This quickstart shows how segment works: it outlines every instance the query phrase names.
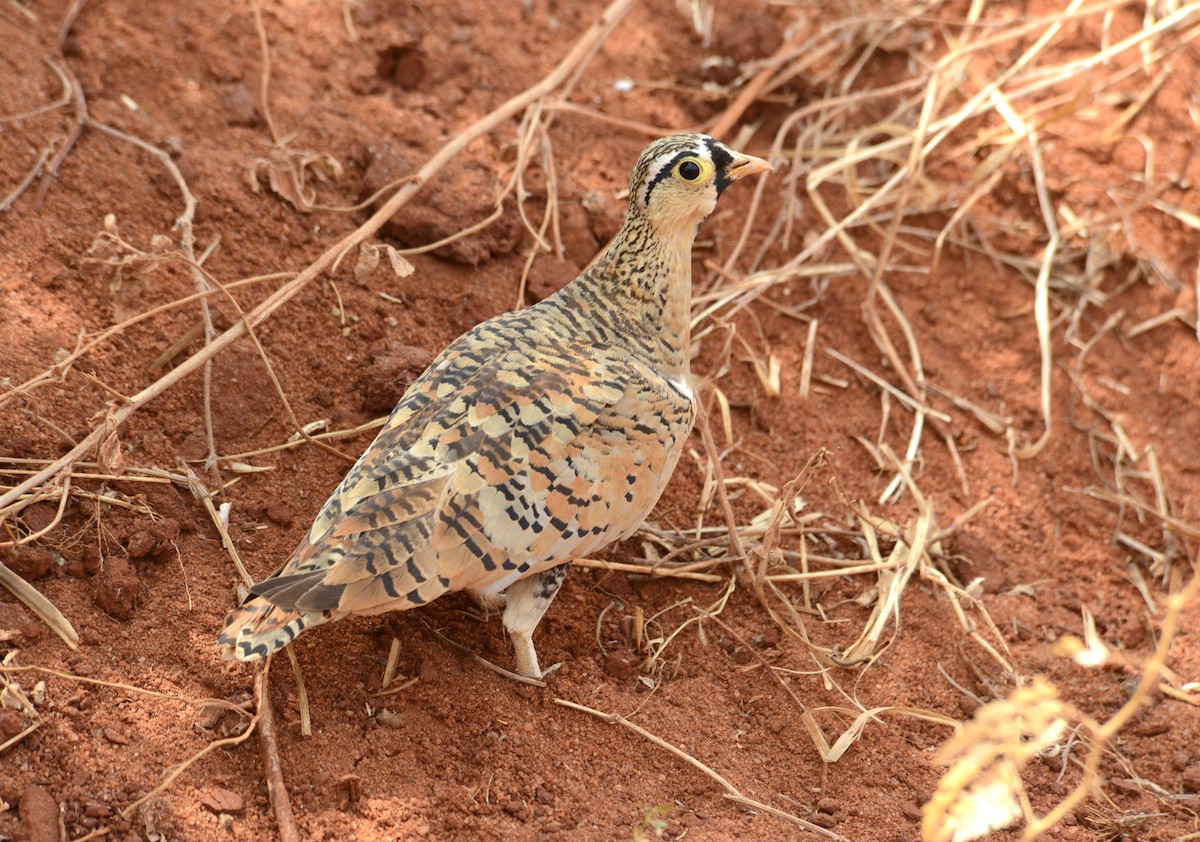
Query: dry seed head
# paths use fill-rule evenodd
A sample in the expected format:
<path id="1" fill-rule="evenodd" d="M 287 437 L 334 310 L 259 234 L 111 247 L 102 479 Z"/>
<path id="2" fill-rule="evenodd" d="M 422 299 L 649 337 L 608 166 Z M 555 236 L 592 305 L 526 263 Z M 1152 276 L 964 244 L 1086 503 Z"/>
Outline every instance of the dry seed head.
<path id="1" fill-rule="evenodd" d="M 1067 707 L 1057 698 L 1057 689 L 1045 679 L 1036 678 L 1028 687 L 1018 688 L 1009 699 L 996 700 L 980 708 L 973 719 L 939 749 L 935 760 L 952 765 L 941 780 L 933 797 L 923 808 L 922 842 L 964 842 L 982 837 L 992 830 L 1007 827 L 1022 817 L 1027 803 L 1019 771 L 1031 760 L 1053 745 L 1066 730 Z"/>

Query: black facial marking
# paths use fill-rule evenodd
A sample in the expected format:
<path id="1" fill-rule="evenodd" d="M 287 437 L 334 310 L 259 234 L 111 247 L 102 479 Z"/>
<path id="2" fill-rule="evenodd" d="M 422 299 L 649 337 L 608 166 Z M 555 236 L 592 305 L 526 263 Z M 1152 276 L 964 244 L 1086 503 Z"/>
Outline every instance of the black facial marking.
<path id="1" fill-rule="evenodd" d="M 675 167 L 682 159 L 695 155 L 694 150 L 684 150 L 671 159 L 669 163 L 660 170 L 654 177 L 647 186 L 645 192 L 645 203 L 648 207 L 650 196 L 655 186 L 668 177 L 672 175 Z"/>
<path id="2" fill-rule="evenodd" d="M 729 165 L 733 163 L 733 158 L 723 146 L 718 145 L 712 137 L 705 137 L 704 141 L 716 168 L 716 176 L 715 183 L 718 199 L 723 191 L 731 182 L 727 174 Z"/>

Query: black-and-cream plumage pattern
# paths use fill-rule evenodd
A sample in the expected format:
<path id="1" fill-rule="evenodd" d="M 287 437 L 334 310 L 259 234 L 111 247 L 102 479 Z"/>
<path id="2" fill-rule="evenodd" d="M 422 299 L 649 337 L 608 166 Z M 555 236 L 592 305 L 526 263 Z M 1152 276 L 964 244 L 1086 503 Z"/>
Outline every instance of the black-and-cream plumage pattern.
<path id="1" fill-rule="evenodd" d="M 468 590 L 487 603 L 504 603 L 503 621 L 514 642 L 519 673 L 541 675 L 531 635 L 554 597 L 571 561 L 633 534 L 660 497 L 695 420 L 688 368 L 691 246 L 699 223 L 711 212 L 721 191 L 737 178 L 771 169 L 763 160 L 736 153 L 709 137 L 692 134 L 659 139 L 644 151 L 633 170 L 626 223 L 609 250 L 592 269 L 535 306 L 489 319 L 453 342 L 409 388 L 374 441 L 328 499 L 294 554 L 228 617 L 218 642 L 227 656 L 247 660 L 270 655 L 308 627 L 351 614 L 371 614 L 420 606 L 450 591 Z"/>

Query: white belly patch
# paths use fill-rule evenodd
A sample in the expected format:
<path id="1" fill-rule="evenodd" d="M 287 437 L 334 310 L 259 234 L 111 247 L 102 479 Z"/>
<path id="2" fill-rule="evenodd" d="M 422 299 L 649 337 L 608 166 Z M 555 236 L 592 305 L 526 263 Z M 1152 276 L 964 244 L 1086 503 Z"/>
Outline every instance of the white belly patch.
<path id="1" fill-rule="evenodd" d="M 685 377 L 670 378 L 668 382 L 675 391 L 690 402 L 694 402 L 695 398 L 692 390 Z"/>

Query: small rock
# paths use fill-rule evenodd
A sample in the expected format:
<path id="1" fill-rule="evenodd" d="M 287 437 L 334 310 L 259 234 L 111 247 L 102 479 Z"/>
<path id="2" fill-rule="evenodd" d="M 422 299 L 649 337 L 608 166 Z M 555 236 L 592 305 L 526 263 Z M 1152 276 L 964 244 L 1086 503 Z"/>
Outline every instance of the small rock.
<path id="1" fill-rule="evenodd" d="M 129 557 L 134 559 L 143 558 L 151 553 L 154 549 L 158 542 L 156 537 L 149 531 L 136 531 L 130 536 L 127 547 Z"/>
<path id="2" fill-rule="evenodd" d="M 235 86 L 223 96 L 223 105 L 228 115 L 226 119 L 227 124 L 234 126 L 253 127 L 258 123 L 259 117 L 258 110 L 254 98 L 245 86 L 240 84 Z"/>
<path id="3" fill-rule="evenodd" d="M 111 726 L 103 729 L 102 733 L 105 739 L 116 745 L 123 746 L 129 744 L 129 738 L 122 728 Z"/>
<path id="4" fill-rule="evenodd" d="M 576 264 L 566 259 L 559 259 L 547 256 L 535 261 L 530 269 L 527 281 L 527 291 L 531 301 L 538 302 L 552 295 L 579 275 L 580 269 Z"/>
<path id="5" fill-rule="evenodd" d="M 540 804 L 547 805 L 553 805 L 553 796 L 543 787 L 538 786 L 535 791 L 535 798 Z"/>
<path id="6" fill-rule="evenodd" d="M 292 510 L 287 506 L 280 503 L 275 503 L 267 507 L 264 512 L 266 518 L 270 521 L 278 525 L 286 527 L 291 526 L 294 520 L 294 516 Z"/>
<path id="7" fill-rule="evenodd" d="M 615 678 L 626 680 L 635 678 L 638 674 L 638 668 L 631 654 L 626 652 L 616 652 L 605 658 L 603 666 L 604 672 Z"/>
<path id="8" fill-rule="evenodd" d="M 920 807 L 913 802 L 907 802 L 901 806 L 901 811 L 904 816 L 911 821 L 918 822 L 922 822 L 923 816 Z"/>
<path id="9" fill-rule="evenodd" d="M 503 808 L 505 812 L 523 821 L 527 819 L 529 815 L 528 809 L 521 801 L 509 801 Z"/>
<path id="10" fill-rule="evenodd" d="M 18 802 L 18 810 L 20 818 L 21 835 L 28 842 L 59 842 L 59 808 L 57 802 L 45 788 L 31 784 L 22 792 Z"/>
<path id="11" fill-rule="evenodd" d="M 35 440 L 30 436 L 23 434 L 19 434 L 11 437 L 7 444 L 7 455 L 23 458 L 35 455 L 37 446 Z"/>
<path id="12" fill-rule="evenodd" d="M 1161 735 L 1171 730 L 1172 724 L 1166 721 L 1157 721 L 1155 722 L 1147 722 L 1140 725 L 1133 729 L 1134 734 L 1141 737 L 1152 737 Z"/>
<path id="13" fill-rule="evenodd" d="M 90 802 L 85 806 L 84 811 L 85 815 L 94 818 L 108 818 L 111 814 L 111 810 L 108 806 L 95 802 Z"/>
<path id="14" fill-rule="evenodd" d="M 392 45 L 379 52 L 376 65 L 376 74 L 383 80 L 394 84 L 405 91 L 417 88 L 426 77 L 426 66 L 423 53 L 414 45 Z"/>
<path id="15" fill-rule="evenodd" d="M 245 808 L 244 800 L 241 795 L 230 790 L 218 788 L 208 788 L 201 792 L 199 798 L 201 804 L 208 809 L 215 813 L 238 814 L 242 813 Z"/>
<path id="16" fill-rule="evenodd" d="M 1109 785 L 1114 789 L 1136 796 L 1142 793 L 1143 789 L 1139 783 L 1133 780 L 1117 778 L 1113 778 L 1109 780 Z"/>
<path id="17" fill-rule="evenodd" d="M 361 396 L 363 409 L 370 413 L 390 412 L 413 380 L 417 378 L 432 361 L 434 356 L 430 351 L 417 346 L 385 344 L 371 351 L 370 361 L 358 383 L 357 391 Z"/>
<path id="18" fill-rule="evenodd" d="M 23 731 L 28 725 L 23 716 L 15 710 L 8 708 L 0 708 L 0 744 L 3 744 Z"/>
<path id="19" fill-rule="evenodd" d="M 1200 763 L 1194 763 L 1184 769 L 1181 775 L 1181 781 L 1185 790 L 1189 792 L 1200 792 Z"/>
<path id="20" fill-rule="evenodd" d="M 818 812 L 811 814 L 808 818 L 809 822 L 819 827 L 827 829 L 831 829 L 836 826 L 838 822 L 834 816 L 827 813 Z"/>
<path id="21" fill-rule="evenodd" d="M 4 559 L 6 565 L 15 573 L 20 576 L 28 582 L 39 579 L 47 574 L 53 566 L 54 557 L 48 550 L 25 546 L 20 548 L 13 554 Z"/>
<path id="22" fill-rule="evenodd" d="M 104 611 L 114 618 L 125 620 L 132 616 L 140 589 L 140 580 L 136 571 L 125 557 L 108 557 L 101 573 L 97 577 L 96 604 Z"/>
<path id="23" fill-rule="evenodd" d="M 157 557 L 165 556 L 171 545 L 171 541 L 178 536 L 180 529 L 179 521 L 169 518 L 156 521 L 144 520 L 138 523 L 127 542 L 127 551 L 130 558 L 138 559 L 153 555 Z"/>
<path id="24" fill-rule="evenodd" d="M 15 630 L 28 640 L 35 640 L 41 636 L 43 625 L 19 605 L 4 604 L 0 606 L 0 630 Z"/>
<path id="25" fill-rule="evenodd" d="M 1124 627 L 1120 633 L 1120 640 L 1125 649 L 1130 650 L 1135 650 L 1143 646 L 1147 640 L 1146 630 L 1140 621 L 1131 621 Z"/>
<path id="26" fill-rule="evenodd" d="M 49 528 L 57 516 L 57 504 L 46 502 L 39 502 L 28 506 L 21 511 L 20 519 L 28 532 L 39 532 Z"/>

